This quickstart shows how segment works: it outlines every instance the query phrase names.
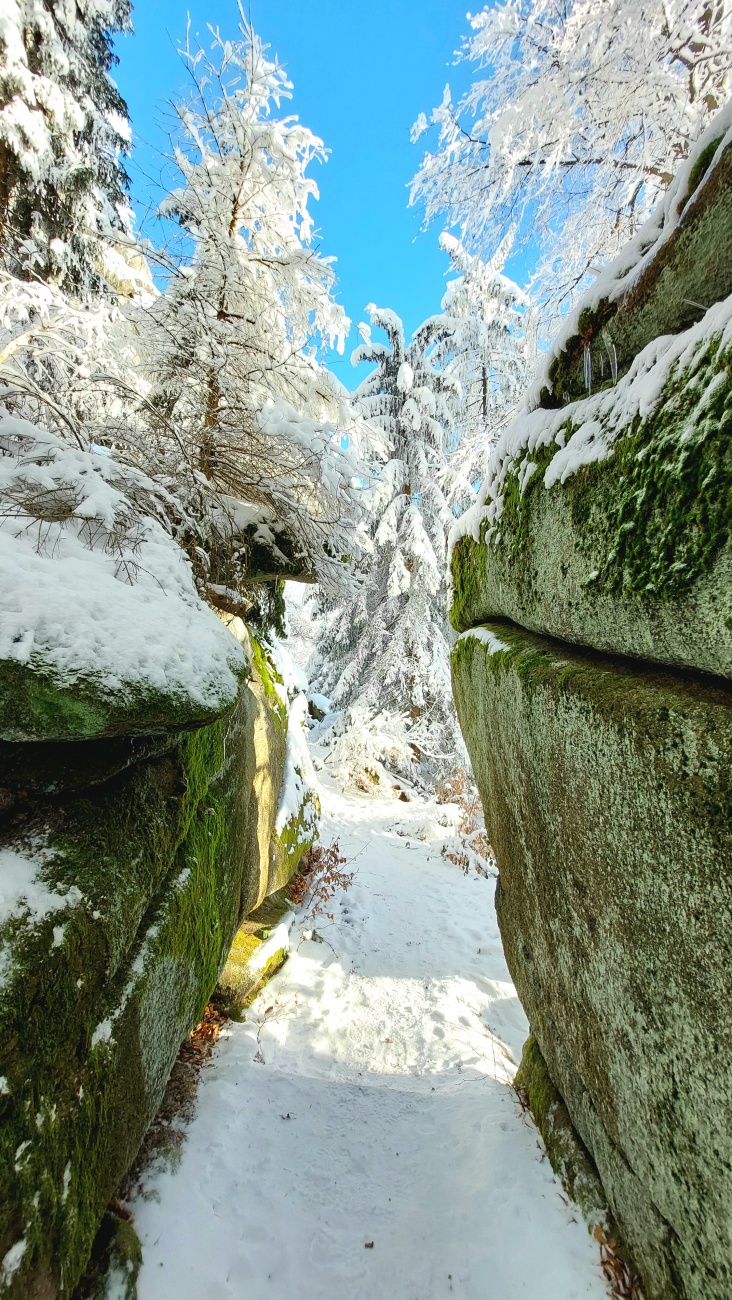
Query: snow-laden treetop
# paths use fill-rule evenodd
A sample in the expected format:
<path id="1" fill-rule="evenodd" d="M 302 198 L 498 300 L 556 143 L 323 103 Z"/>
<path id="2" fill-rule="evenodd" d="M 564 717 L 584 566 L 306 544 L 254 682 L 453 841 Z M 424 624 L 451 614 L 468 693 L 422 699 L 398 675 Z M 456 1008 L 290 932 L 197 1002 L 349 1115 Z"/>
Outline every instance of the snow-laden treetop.
<path id="1" fill-rule="evenodd" d="M 730 96 L 732 8 L 726 0 L 537 0 L 496 0 L 468 16 L 472 30 L 458 56 L 473 64 L 475 76 L 467 92 L 455 103 L 447 85 L 441 104 L 415 124 L 414 139 L 429 131 L 434 139 L 412 184 L 412 200 L 423 205 L 425 215 L 459 227 L 471 248 L 489 255 L 506 237 L 537 264 L 532 285 L 546 331 L 555 328 L 563 312 L 581 297 L 597 267 L 612 259 L 647 219 L 698 136 Z"/>

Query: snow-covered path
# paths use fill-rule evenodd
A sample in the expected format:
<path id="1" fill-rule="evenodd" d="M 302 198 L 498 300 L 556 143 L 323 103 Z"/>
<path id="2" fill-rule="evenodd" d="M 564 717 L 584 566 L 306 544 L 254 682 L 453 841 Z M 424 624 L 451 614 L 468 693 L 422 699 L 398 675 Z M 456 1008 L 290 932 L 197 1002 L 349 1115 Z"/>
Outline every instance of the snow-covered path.
<path id="1" fill-rule="evenodd" d="M 528 1029 L 503 960 L 493 906 L 493 881 L 467 877 L 414 835 L 434 807 L 342 793 L 326 778 L 323 843 L 337 838 L 357 875 L 352 888 L 334 899 L 332 920 L 316 917 L 315 930 L 326 942 L 303 939 L 282 971 L 271 981 L 242 1024 L 231 1025 L 204 1077 L 178 1170 L 154 1174 L 151 1198 L 134 1202 L 135 1223 L 144 1245 L 139 1300 L 443 1300 L 606 1300 L 596 1245 L 560 1192 L 530 1121 L 524 1117 L 508 1085 Z"/>

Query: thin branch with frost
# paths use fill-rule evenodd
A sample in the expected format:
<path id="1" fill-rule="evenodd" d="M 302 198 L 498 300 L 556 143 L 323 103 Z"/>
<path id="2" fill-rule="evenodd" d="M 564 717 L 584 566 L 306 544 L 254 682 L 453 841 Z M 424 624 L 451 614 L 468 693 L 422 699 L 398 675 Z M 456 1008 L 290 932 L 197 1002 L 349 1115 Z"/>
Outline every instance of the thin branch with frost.
<path id="1" fill-rule="evenodd" d="M 471 18 L 472 32 L 459 55 L 477 70 L 468 92 L 455 104 L 449 88 L 428 121 L 422 113 L 412 133 L 416 140 L 432 126 L 437 134 L 436 146 L 426 152 L 412 185 L 412 202 L 422 204 L 427 222 L 437 217 L 461 228 L 469 248 L 491 255 L 509 233 L 515 250 L 528 251 L 535 261 L 533 294 L 541 304 L 544 331 L 551 333 L 557 317 L 588 284 L 593 268 L 611 259 L 645 219 L 717 109 L 729 99 L 732 62 L 732 3 L 728 0 L 524 0 L 500 0 Z"/>

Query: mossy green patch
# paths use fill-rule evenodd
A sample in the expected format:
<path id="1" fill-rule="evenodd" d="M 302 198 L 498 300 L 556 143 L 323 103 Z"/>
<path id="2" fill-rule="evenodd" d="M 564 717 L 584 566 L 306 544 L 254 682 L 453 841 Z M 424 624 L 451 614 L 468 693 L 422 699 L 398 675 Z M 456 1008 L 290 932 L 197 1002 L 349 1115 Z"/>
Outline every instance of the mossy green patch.
<path id="1" fill-rule="evenodd" d="M 729 538 L 732 502 L 732 350 L 722 350 L 719 338 L 709 343 L 687 370 L 670 376 L 661 399 L 648 419 L 636 418 L 613 445 L 612 457 L 586 466 L 549 490 L 550 495 L 563 494 L 569 505 L 577 543 L 588 556 L 604 556 L 591 585 L 613 592 L 637 592 L 663 598 L 684 593 L 708 570 Z M 544 473 L 559 449 L 555 442 L 530 451 L 507 476 L 500 525 L 493 546 L 510 563 L 514 580 L 520 589 L 533 581 L 530 551 L 533 543 L 537 499 L 544 489 Z M 527 462 L 537 465 L 522 492 L 520 485 Z M 570 419 L 562 430 L 567 442 L 574 430 Z"/>
<path id="2" fill-rule="evenodd" d="M 74 1292 L 73 1300 L 137 1300 L 137 1280 L 142 1263 L 142 1247 L 132 1221 L 121 1217 L 113 1211 L 107 1211 L 95 1239 L 93 1256 L 82 1280 Z"/>
<path id="3" fill-rule="evenodd" d="M 303 856 L 311 848 L 317 837 L 321 810 L 319 800 L 314 790 L 308 787 L 297 813 L 292 815 L 279 833 L 273 837 L 269 887 L 271 891 L 281 890 L 295 874 Z"/>
<path id="4" fill-rule="evenodd" d="M 225 966 L 218 981 L 214 996 L 214 1003 L 231 1019 L 238 1019 L 271 977 L 283 964 L 287 957 L 287 950 L 285 946 L 274 949 L 263 963 L 260 956 L 263 945 L 269 939 L 269 931 L 265 926 L 263 933 L 257 933 L 245 924 L 236 935 Z"/>
<path id="5" fill-rule="evenodd" d="M 605 555 L 593 583 L 613 593 L 638 593 L 662 599 L 686 593 L 710 569 L 723 546 L 728 542 L 732 507 L 732 351 L 722 351 L 718 339 L 708 346 L 688 371 L 671 378 L 662 401 L 649 419 L 635 421 L 632 430 L 617 442 L 610 474 L 597 464 L 590 467 L 568 496 L 577 538 L 592 537 L 592 550 Z"/>
<path id="6" fill-rule="evenodd" d="M 691 197 L 695 192 L 710 166 L 719 146 L 724 136 L 720 136 L 714 138 L 701 152 L 697 158 L 689 174 L 689 180 L 686 192 L 678 206 L 678 212 L 681 213 Z"/>
<path id="7" fill-rule="evenodd" d="M 541 391 L 541 406 L 551 409 L 587 395 L 587 366 L 590 371 L 592 392 L 612 381 L 611 368 L 622 377 L 642 350 L 660 336 L 678 334 L 697 323 L 707 308 L 732 294 L 732 207 L 728 201 L 732 180 L 732 147 L 728 144 L 710 173 L 709 168 L 721 140 L 715 140 L 700 154 L 691 173 L 688 191 L 679 205 L 680 220 L 667 239 L 621 295 L 580 311 L 577 333 L 568 339 L 560 355 L 551 362 L 548 385 Z M 703 181 L 693 205 L 687 202 Z"/>
<path id="8" fill-rule="evenodd" d="M 271 659 L 266 652 L 266 646 L 252 632 L 251 636 L 252 654 L 252 664 L 263 686 L 266 700 L 271 710 L 276 723 L 282 732 L 286 732 L 287 726 L 287 711 L 281 695 L 277 689 L 275 683 L 282 685 L 282 680 Z"/>
<path id="9" fill-rule="evenodd" d="M 594 1163 L 573 1126 L 565 1104 L 552 1081 L 535 1037 L 529 1036 L 524 1047 L 521 1064 L 513 1085 L 525 1100 L 541 1134 L 551 1165 L 567 1193 L 579 1206 L 590 1230 L 599 1234 L 602 1240 L 617 1240 L 618 1233 L 607 1203 L 607 1199 Z"/>
<path id="10" fill-rule="evenodd" d="M 189 727 L 209 724 L 234 705 L 236 694 L 223 688 L 219 697 L 206 705 L 186 694 L 158 691 L 149 686 L 134 688 L 130 685 L 122 691 L 101 688 L 97 681 L 80 679 L 69 686 L 59 682 L 50 674 L 13 660 L 0 660 L 0 741 L 81 741 L 101 737 L 127 736 L 179 730 Z"/>

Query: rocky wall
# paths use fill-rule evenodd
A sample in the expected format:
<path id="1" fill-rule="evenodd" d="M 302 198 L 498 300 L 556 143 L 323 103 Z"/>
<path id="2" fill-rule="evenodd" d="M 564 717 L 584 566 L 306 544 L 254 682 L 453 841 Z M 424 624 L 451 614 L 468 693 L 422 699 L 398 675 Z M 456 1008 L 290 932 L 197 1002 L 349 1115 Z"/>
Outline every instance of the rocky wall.
<path id="1" fill-rule="evenodd" d="M 732 757 L 732 696 L 725 684 L 580 652 L 504 623 L 491 623 L 459 638 L 453 653 L 455 696 L 500 870 L 496 904 L 508 964 L 549 1074 L 593 1163 L 651 1300 L 722 1300 L 732 1294 L 732 922 L 730 761 Z"/>
<path id="2" fill-rule="evenodd" d="M 531 1033 L 516 1083 L 537 1121 L 555 1170 L 601 1239 L 616 1238 L 640 1276 L 646 1300 L 728 1300 L 732 1289 L 732 796 L 730 777 L 732 753 L 732 296 L 732 114 L 728 107 L 696 145 L 656 211 L 566 321 L 526 402 L 498 443 L 477 503 L 456 524 L 451 541 L 454 694 L 499 868 L 497 910 L 509 968 L 530 1021 Z"/>
<path id="3" fill-rule="evenodd" d="M 459 632 L 488 618 L 506 617 L 529 629 L 602 650 L 732 677 L 732 404 L 731 353 L 720 331 L 692 350 L 685 365 L 664 375 L 656 402 L 641 416 L 622 415 L 623 397 L 633 411 L 641 401 L 642 375 L 634 384 L 622 380 L 623 394 L 606 394 L 550 415 L 540 410 L 526 419 L 518 445 L 501 465 L 500 508 L 457 541 L 452 553 L 453 623 Z M 572 437 L 587 439 L 571 460 Z"/>
<path id="4" fill-rule="evenodd" d="M 235 703 L 208 725 L 146 737 L 47 744 L 5 742 L 0 750 L 0 785 L 5 791 L 5 815 L 0 817 L 0 1245 L 0 1295 L 69 1297 L 83 1269 L 104 1210 L 131 1162 L 161 1098 L 180 1043 L 199 1018 L 221 972 L 240 923 L 269 892 L 271 838 L 284 762 L 284 720 L 271 706 L 263 678 L 254 666 Z"/>

